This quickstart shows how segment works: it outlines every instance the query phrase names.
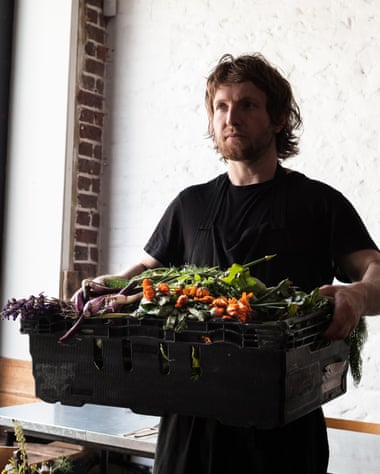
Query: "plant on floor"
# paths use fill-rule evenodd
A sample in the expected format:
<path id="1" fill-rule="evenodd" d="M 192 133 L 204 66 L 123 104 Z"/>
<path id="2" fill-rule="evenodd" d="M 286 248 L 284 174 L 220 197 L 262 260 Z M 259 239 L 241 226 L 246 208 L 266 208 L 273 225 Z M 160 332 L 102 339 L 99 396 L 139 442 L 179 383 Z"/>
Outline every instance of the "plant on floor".
<path id="1" fill-rule="evenodd" d="M 13 420 L 15 437 L 18 444 L 18 448 L 15 451 L 12 458 L 10 458 L 8 463 L 1 472 L 1 474 L 40 474 L 44 473 L 48 474 L 61 473 L 68 473 L 72 472 L 72 464 L 68 457 L 60 457 L 49 463 L 43 463 L 40 465 L 29 465 L 27 453 L 25 436 L 21 425 L 17 420 Z"/>

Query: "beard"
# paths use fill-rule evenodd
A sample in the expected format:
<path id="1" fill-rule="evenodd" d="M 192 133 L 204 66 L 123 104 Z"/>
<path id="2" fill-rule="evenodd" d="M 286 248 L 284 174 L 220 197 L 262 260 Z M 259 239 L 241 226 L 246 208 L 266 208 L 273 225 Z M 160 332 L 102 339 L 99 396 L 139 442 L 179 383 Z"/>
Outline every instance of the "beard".
<path id="1" fill-rule="evenodd" d="M 258 162 L 272 147 L 275 140 L 275 135 L 272 129 L 268 129 L 259 136 L 256 140 L 249 140 L 249 142 L 244 145 L 244 139 L 242 142 L 232 143 L 222 137 L 215 141 L 215 148 L 222 156 L 224 160 L 239 161 Z"/>

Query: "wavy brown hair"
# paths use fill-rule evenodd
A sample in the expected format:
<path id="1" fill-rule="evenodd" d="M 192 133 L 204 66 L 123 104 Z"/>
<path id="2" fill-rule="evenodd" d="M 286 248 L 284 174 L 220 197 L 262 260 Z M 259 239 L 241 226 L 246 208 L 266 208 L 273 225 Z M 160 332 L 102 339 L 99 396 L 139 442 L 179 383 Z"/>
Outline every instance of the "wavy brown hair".
<path id="1" fill-rule="evenodd" d="M 282 130 L 276 136 L 276 144 L 278 157 L 283 160 L 297 154 L 299 150 L 298 146 L 299 138 L 294 131 L 302 127 L 302 120 L 298 106 L 294 98 L 290 84 L 261 54 L 256 53 L 249 55 L 242 55 L 235 58 L 230 54 L 223 55 L 207 79 L 205 101 L 208 114 L 208 129 L 209 135 L 214 141 L 213 117 L 214 113 L 213 102 L 217 89 L 222 85 L 246 82 L 251 82 L 266 94 L 266 108 L 273 125 L 283 124 Z"/>

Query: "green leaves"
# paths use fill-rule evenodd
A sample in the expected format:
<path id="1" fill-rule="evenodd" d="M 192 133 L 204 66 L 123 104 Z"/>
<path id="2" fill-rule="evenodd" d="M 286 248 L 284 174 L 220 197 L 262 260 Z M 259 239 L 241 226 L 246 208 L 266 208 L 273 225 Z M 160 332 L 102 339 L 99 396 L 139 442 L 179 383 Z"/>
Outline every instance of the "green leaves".
<path id="1" fill-rule="evenodd" d="M 261 294 L 267 290 L 266 285 L 256 278 L 250 275 L 249 268 L 235 263 L 226 271 L 226 276 L 220 278 L 220 280 L 229 285 L 234 287 L 238 293 L 245 291 L 249 292 L 252 291 L 257 295 Z"/>
<path id="2" fill-rule="evenodd" d="M 229 267 L 224 276 L 221 277 L 220 280 L 229 285 L 233 287 L 240 293 L 244 291 L 248 292 L 253 291 L 256 296 L 260 296 L 268 290 L 265 284 L 257 278 L 252 276 L 250 272 L 251 267 L 261 263 L 266 262 L 270 260 L 276 256 L 274 255 L 269 255 L 256 260 L 244 265 L 234 263 Z"/>
<path id="3" fill-rule="evenodd" d="M 358 386 L 361 380 L 362 372 L 362 350 L 365 343 L 368 335 L 367 331 L 367 327 L 365 318 L 361 318 L 358 325 L 352 333 L 348 336 L 347 341 L 350 348 L 349 359 L 351 374 L 353 378 L 354 385 Z"/>

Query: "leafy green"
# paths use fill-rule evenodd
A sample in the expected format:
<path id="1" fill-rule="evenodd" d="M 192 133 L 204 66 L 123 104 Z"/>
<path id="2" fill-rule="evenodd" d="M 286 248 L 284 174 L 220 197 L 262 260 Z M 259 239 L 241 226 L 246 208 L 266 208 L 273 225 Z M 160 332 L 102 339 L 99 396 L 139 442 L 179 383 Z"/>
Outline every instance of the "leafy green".
<path id="1" fill-rule="evenodd" d="M 239 292 L 248 291 L 253 291 L 257 294 L 263 294 L 267 289 L 266 285 L 258 279 L 254 277 L 250 274 L 249 268 L 243 266 L 235 263 L 228 269 L 226 276 L 220 278 L 222 282 L 232 286 Z"/>
<path id="2" fill-rule="evenodd" d="M 362 375 L 362 350 L 365 343 L 368 335 L 366 322 L 365 318 L 361 318 L 359 324 L 352 333 L 348 336 L 347 341 L 350 349 L 349 356 L 349 363 L 351 372 L 353 379 L 355 387 L 360 383 Z"/>

